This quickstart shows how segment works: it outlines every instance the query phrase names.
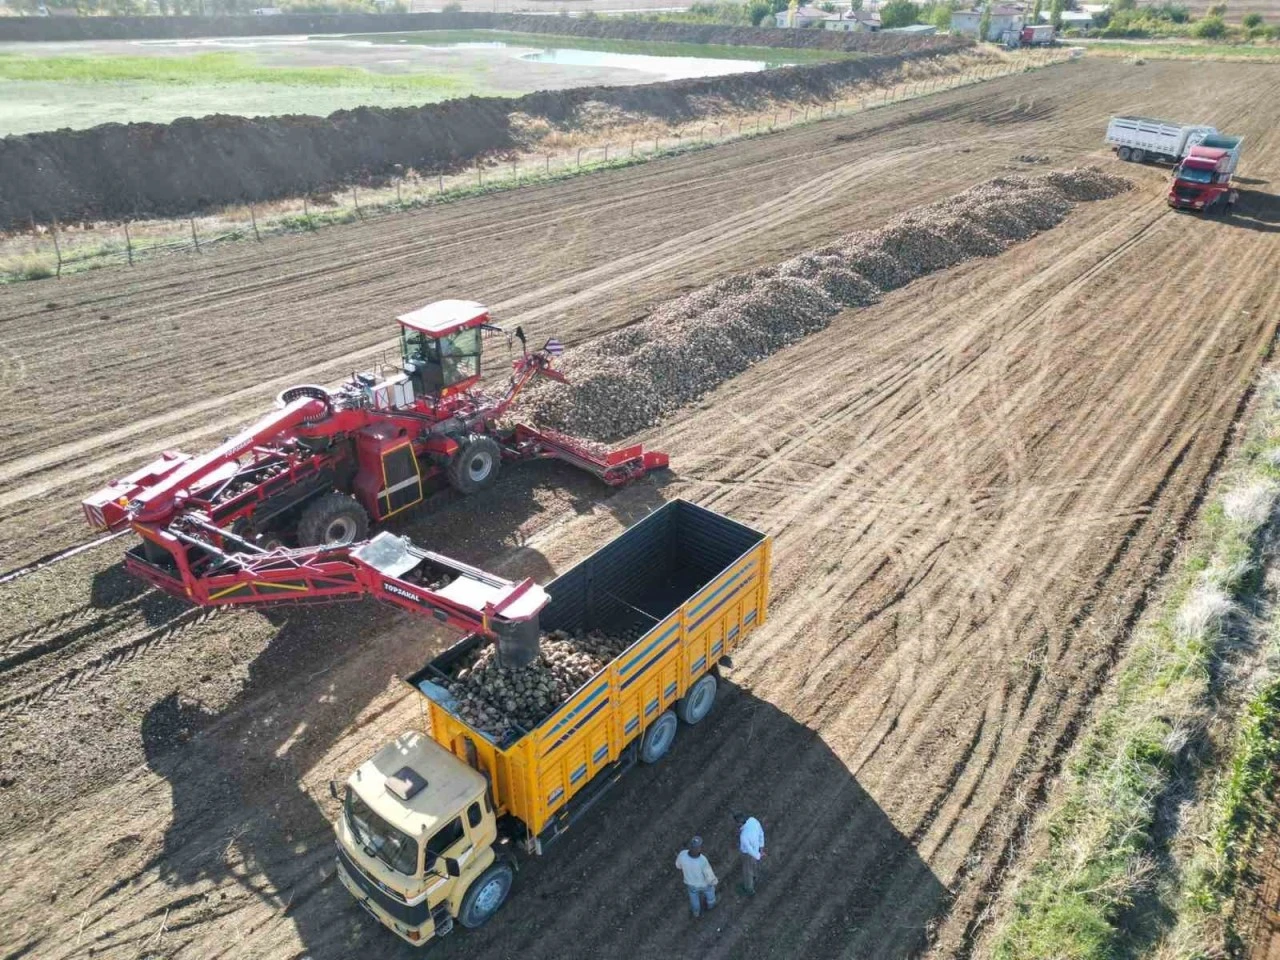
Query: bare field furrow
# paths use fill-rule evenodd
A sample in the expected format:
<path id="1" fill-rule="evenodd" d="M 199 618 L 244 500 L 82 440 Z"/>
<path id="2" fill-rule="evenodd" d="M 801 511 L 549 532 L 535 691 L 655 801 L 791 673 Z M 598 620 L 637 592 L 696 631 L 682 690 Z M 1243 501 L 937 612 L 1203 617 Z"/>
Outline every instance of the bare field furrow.
<path id="1" fill-rule="evenodd" d="M 7 570 L 83 539 L 75 501 L 108 476 L 167 446 L 199 448 L 250 418 L 284 385 L 336 377 L 371 361 L 389 340 L 393 314 L 439 296 L 481 298 L 505 321 L 578 344 L 635 321 L 672 294 L 785 257 L 1023 165 L 1017 154 L 1044 154 L 1055 166 L 1116 162 L 1099 148 L 1111 112 L 1194 113 L 1246 137 L 1246 197 L 1230 222 L 1174 214 L 1162 203 L 1165 171 L 1131 167 L 1135 192 L 1077 208 L 1063 224 L 1003 254 L 925 277 L 757 364 L 641 439 L 672 454 L 672 476 L 610 494 L 563 468 L 513 470 L 488 494 L 447 504 L 404 532 L 496 571 L 545 579 L 666 498 L 684 495 L 772 533 L 775 565 L 770 622 L 735 659 L 715 712 L 659 767 L 639 769 L 564 842 L 522 870 L 515 897 L 493 924 L 440 945 L 458 957 L 554 958 L 568 941 L 583 955 L 754 957 L 965 956 L 1072 740 L 1200 504 L 1280 318 L 1280 226 L 1264 193 L 1280 175 L 1280 69 L 1256 65 L 1088 61 L 624 170 L 189 259 L 0 290 L 0 351 L 19 436 L 0 458 L 0 550 Z M 418 718 L 413 698 L 398 680 L 450 637 L 365 604 L 268 616 L 184 612 L 129 584 L 109 543 L 0 586 L 0 791 L 9 808 L 0 849 L 16 880 L 0 892 L 5 940 L 42 957 L 167 955 L 335 958 L 411 952 L 374 927 L 332 877 L 330 800 L 323 787 Z M 715 926 L 685 927 L 669 859 L 692 831 L 705 833 L 726 895 Z M 765 819 L 771 855 L 756 899 L 734 898 L 730 810 L 741 806 Z M 81 374 L 74 397 L 29 389 L 74 366 Z M 72 361 L 105 328 L 94 364 Z"/>

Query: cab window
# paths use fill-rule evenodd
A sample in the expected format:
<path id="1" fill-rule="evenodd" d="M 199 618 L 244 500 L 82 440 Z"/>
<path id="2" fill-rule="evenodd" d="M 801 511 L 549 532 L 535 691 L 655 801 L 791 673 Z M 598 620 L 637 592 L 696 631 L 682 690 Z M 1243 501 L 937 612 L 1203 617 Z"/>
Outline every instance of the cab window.
<path id="1" fill-rule="evenodd" d="M 472 828 L 476 828 L 481 824 L 482 818 L 481 804 L 477 801 L 470 805 L 467 812 L 468 822 Z"/>
<path id="2" fill-rule="evenodd" d="M 458 817 L 437 831 L 427 843 L 426 847 L 428 863 L 428 868 L 433 858 L 445 855 L 464 835 L 464 831 L 461 817 Z"/>

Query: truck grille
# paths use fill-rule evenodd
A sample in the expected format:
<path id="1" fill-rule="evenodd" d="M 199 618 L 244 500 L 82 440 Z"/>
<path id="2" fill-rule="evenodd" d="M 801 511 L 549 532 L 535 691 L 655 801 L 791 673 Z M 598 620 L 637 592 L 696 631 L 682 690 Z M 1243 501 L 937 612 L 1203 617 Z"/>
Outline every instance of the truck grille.
<path id="1" fill-rule="evenodd" d="M 1195 201 L 1199 196 L 1200 192 L 1197 188 L 1193 187 L 1177 185 L 1174 189 L 1174 194 L 1177 199 L 1188 201 Z"/>
<path id="2" fill-rule="evenodd" d="M 426 898 L 414 905 L 409 905 L 393 897 L 378 887 L 376 883 L 362 872 L 342 848 L 338 846 L 337 857 L 339 865 L 365 896 L 387 914 L 406 925 L 416 927 L 424 923 L 429 915 L 429 908 Z"/>

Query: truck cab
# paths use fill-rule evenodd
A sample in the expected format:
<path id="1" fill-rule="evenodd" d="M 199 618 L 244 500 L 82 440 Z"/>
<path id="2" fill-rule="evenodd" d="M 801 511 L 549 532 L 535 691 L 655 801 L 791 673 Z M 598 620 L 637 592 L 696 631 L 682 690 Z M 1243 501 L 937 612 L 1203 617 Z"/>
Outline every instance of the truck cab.
<path id="1" fill-rule="evenodd" d="M 1170 207 L 1207 212 L 1230 212 L 1238 198 L 1232 182 L 1239 155 L 1240 139 L 1217 136 L 1208 139 L 1203 143 L 1191 148 L 1175 169 L 1167 200 Z"/>
<path id="2" fill-rule="evenodd" d="M 343 809 L 335 824 L 338 880 L 379 921 L 409 943 L 419 945 L 451 931 L 455 920 L 467 927 L 479 927 L 504 904 L 514 876 L 514 859 L 498 850 L 498 832 L 491 794 L 485 777 L 422 733 L 406 733 L 387 745 L 354 772 L 341 790 L 332 782 L 331 792 L 343 800 Z"/>

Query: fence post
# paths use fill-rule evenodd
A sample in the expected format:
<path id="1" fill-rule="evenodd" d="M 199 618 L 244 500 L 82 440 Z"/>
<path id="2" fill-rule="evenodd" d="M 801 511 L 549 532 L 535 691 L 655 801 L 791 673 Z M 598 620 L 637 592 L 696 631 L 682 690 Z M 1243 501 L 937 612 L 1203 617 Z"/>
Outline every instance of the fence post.
<path id="1" fill-rule="evenodd" d="M 477 174 L 478 186 L 483 187 L 482 173 L 482 169 L 481 165 L 478 160 L 477 165 Z"/>
<path id="2" fill-rule="evenodd" d="M 310 216 L 308 198 L 304 193 L 303 201 L 304 209 L 304 216 L 307 222 L 308 230 L 314 230 L 314 225 Z"/>
<path id="3" fill-rule="evenodd" d="M 779 115 L 780 115 L 778 111 L 775 111 L 772 127 L 776 128 L 777 126 Z"/>
<path id="4" fill-rule="evenodd" d="M 549 176 L 550 170 L 550 165 L 551 155 L 547 153 L 545 160 L 546 172 Z"/>
<path id="5" fill-rule="evenodd" d="M 189 217 L 189 223 L 196 252 L 201 254 L 201 250 L 197 235 L 193 217 Z"/>
<path id="6" fill-rule="evenodd" d="M 124 233 L 126 240 L 126 248 L 129 266 L 133 266 L 133 256 L 128 222 L 127 220 L 123 222 Z"/>
<path id="7" fill-rule="evenodd" d="M 396 186 L 397 204 L 398 206 L 402 205 L 401 188 L 401 179 L 397 177 L 395 185 Z"/>
<path id="8" fill-rule="evenodd" d="M 261 238 L 259 232 L 256 222 L 256 217 L 253 205 L 249 203 L 249 210 L 251 218 L 251 223 L 255 238 L 259 242 L 261 242 Z"/>
<path id="9" fill-rule="evenodd" d="M 630 156 L 633 157 L 635 156 L 635 144 L 636 142 L 634 138 L 630 141 Z"/>
<path id="10" fill-rule="evenodd" d="M 57 258 L 56 277 L 60 277 L 60 275 L 63 263 L 58 236 L 59 223 L 55 215 L 53 222 L 52 236 L 55 248 Z"/>
<path id="11" fill-rule="evenodd" d="M 609 149 L 611 145 L 610 143 L 606 143 L 604 147 L 604 162 L 607 163 L 609 158 Z"/>
<path id="12" fill-rule="evenodd" d="M 519 179 L 518 168 L 518 160 L 513 158 L 512 163 L 512 177 L 517 183 Z"/>
<path id="13" fill-rule="evenodd" d="M 579 147 L 577 151 L 576 167 L 580 170 L 581 164 L 582 152 L 583 148 Z"/>
<path id="14" fill-rule="evenodd" d="M 744 118 L 740 116 L 739 120 L 738 129 L 738 134 L 740 135 L 742 131 L 743 124 Z"/>
<path id="15" fill-rule="evenodd" d="M 443 177 L 442 173 L 438 173 L 438 195 L 443 193 Z"/>

